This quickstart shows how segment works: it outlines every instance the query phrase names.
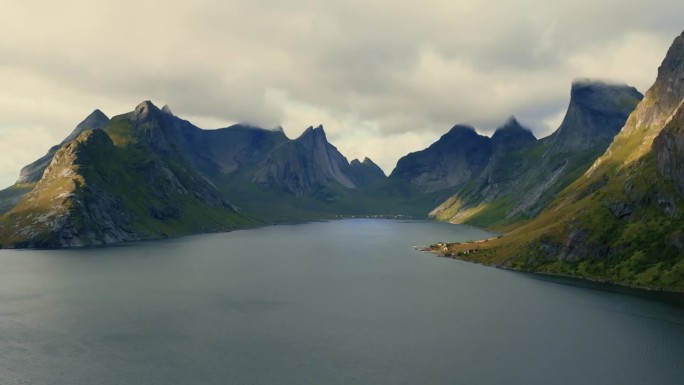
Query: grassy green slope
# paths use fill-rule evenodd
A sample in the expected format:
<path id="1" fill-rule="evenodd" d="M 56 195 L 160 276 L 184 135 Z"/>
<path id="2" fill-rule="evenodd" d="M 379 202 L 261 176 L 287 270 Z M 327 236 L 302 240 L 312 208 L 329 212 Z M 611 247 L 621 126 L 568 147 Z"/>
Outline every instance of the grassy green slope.
<path id="1" fill-rule="evenodd" d="M 442 197 L 438 197 L 434 194 L 424 194 L 417 191 L 407 181 L 386 179 L 367 187 L 358 189 L 349 189 L 338 184 L 322 187 L 313 194 L 298 198 L 291 193 L 266 186 L 252 183 L 252 173 L 250 169 L 235 173 L 217 177 L 212 180 L 219 189 L 225 193 L 229 200 L 241 209 L 258 218 L 272 222 L 280 222 L 322 219 L 350 216 L 376 216 L 419 218 L 425 218 L 427 213 Z"/>
<path id="2" fill-rule="evenodd" d="M 683 79 L 684 34 L 676 39 L 660 69 L 658 78 L 603 156 L 598 159 L 587 172 L 561 192 L 544 212 L 512 229 L 502 237 L 484 242 L 449 245 L 449 252 L 464 259 L 532 271 L 577 276 L 639 287 L 684 291 L 684 199 L 674 183 L 682 183 L 664 174 L 655 160 L 663 150 L 654 145 L 654 139 L 666 133 L 670 139 L 680 140 L 684 128 Z M 676 163 L 669 163 L 673 167 L 682 167 Z"/>
<path id="3" fill-rule="evenodd" d="M 16 206 L 0 218 L 0 243 L 7 245 L 51 247 L 108 243 L 124 240 L 153 238 L 211 231 L 222 231 L 253 224 L 254 220 L 236 211 L 224 200 L 220 193 L 179 159 L 164 159 L 152 152 L 144 141 L 127 134 L 133 127 L 121 119 L 109 128 L 118 145 L 114 145 L 106 131 L 95 130 L 84 133 L 75 141 L 64 146 L 58 153 L 44 176 L 33 191 L 25 196 Z M 80 238 L 72 244 L 68 243 L 72 238 Z"/>

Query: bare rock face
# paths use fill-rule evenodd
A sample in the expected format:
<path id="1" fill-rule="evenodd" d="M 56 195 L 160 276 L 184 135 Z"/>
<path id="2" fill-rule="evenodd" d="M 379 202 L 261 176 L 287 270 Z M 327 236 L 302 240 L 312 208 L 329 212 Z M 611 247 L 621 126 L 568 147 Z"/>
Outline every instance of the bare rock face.
<path id="1" fill-rule="evenodd" d="M 653 149 L 656 155 L 657 166 L 660 173 L 664 178 L 672 183 L 680 196 L 684 198 L 684 106 L 680 106 L 678 110 L 673 114 L 670 121 L 655 139 L 653 145 Z"/>
<path id="2" fill-rule="evenodd" d="M 308 127 L 301 136 L 294 140 L 283 144 L 273 151 L 254 174 L 253 182 L 258 184 L 272 186 L 290 192 L 299 197 L 305 196 L 326 188 L 333 184 L 338 184 L 346 188 L 356 188 L 356 184 L 352 181 L 350 166 L 345 157 L 332 145 L 327 141 L 323 126 L 316 127 L 318 128 Z"/>
<path id="3" fill-rule="evenodd" d="M 573 81 L 570 102 L 564 119 L 560 126 L 548 139 L 551 143 L 549 155 L 575 153 L 595 147 L 600 147 L 600 153 L 604 151 L 623 126 L 632 111 L 644 96 L 633 87 L 617 84 L 611 84 L 595 80 L 581 79 Z"/>
<path id="4" fill-rule="evenodd" d="M 40 180 L 45 170 L 50 163 L 54 155 L 62 145 L 75 139 L 83 132 L 88 130 L 101 129 L 108 124 L 109 118 L 100 110 L 96 109 L 81 122 L 76 127 L 71 134 L 64 139 L 60 144 L 52 147 L 45 156 L 22 168 L 17 183 L 21 184 L 26 183 L 34 183 Z"/>

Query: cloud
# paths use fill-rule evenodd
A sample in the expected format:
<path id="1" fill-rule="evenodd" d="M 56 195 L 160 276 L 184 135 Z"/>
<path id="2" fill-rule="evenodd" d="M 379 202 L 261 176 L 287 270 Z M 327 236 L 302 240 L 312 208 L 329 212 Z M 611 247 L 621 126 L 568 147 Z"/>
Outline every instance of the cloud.
<path id="1" fill-rule="evenodd" d="M 512 113 L 539 136 L 551 133 L 567 105 L 572 78 L 596 77 L 625 82 L 644 91 L 655 78 L 656 68 L 673 38 L 681 32 L 684 3 L 675 0 L 633 1 L 615 0 L 566 2 L 535 0 L 511 1 L 427 0 L 422 2 L 341 0 L 247 1 L 168 1 L 128 0 L 92 2 L 80 0 L 58 2 L 5 0 L 0 18 L 0 111 L 1 141 L 11 142 L 16 151 L 0 152 L 3 175 L 16 174 L 13 164 L 26 164 L 43 154 L 50 145 L 20 141 L 24 132 L 33 132 L 51 144 L 60 142 L 82 118 L 96 107 L 111 115 L 127 112 L 144 99 L 170 104 L 176 114 L 212 127 L 243 121 L 270 127 L 283 125 L 289 136 L 297 136 L 308 125 L 324 124 L 331 140 L 349 157 L 370 156 L 389 173 L 399 156 L 428 144 L 458 122 L 470 123 L 487 135 Z M 13 182 L 6 176 L 0 178 L 2 186 Z"/>

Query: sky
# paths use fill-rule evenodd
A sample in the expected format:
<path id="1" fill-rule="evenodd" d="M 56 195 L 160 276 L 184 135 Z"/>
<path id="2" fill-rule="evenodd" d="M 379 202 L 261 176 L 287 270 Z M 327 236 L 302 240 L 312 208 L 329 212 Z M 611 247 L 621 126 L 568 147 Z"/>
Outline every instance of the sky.
<path id="1" fill-rule="evenodd" d="M 674 38 L 684 30 L 684 3 L 680 0 L 577 0 L 573 1 L 529 0 L 421 0 L 339 0 L 309 1 L 207 0 L 180 1 L 114 0 L 88 1 L 0 0 L 0 188 L 13 184 L 21 167 L 35 160 L 68 135 L 78 123 L 97 107 L 110 117 L 130 111 L 141 101 L 150 99 L 159 106 L 168 104 L 175 114 L 209 130 L 244 122 L 268 128 L 282 126 L 289 137 L 296 138 L 308 126 L 324 125 L 328 138 L 349 160 L 369 156 L 389 174 L 402 155 L 425 148 L 457 123 L 472 124 L 481 134 L 489 135 L 512 114 L 541 138 L 559 126 L 568 103 L 571 83 L 576 78 L 594 78 L 633 85 L 644 93 L 655 79 L 657 68 Z"/>

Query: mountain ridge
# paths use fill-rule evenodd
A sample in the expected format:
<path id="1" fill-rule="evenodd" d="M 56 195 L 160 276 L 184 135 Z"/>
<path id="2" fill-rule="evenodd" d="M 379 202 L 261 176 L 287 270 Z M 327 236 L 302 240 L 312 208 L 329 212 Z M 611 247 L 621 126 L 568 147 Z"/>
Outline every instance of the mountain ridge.
<path id="1" fill-rule="evenodd" d="M 500 238 L 477 244 L 449 245 L 448 252 L 460 258 L 522 270 L 583 277 L 632 286 L 684 291 L 684 181 L 682 177 L 682 152 L 684 140 L 684 32 L 674 40 L 660 67 L 656 80 L 603 155 L 599 157 L 587 171 L 560 193 L 540 215 L 512 229 Z"/>
<path id="2" fill-rule="evenodd" d="M 586 79 L 573 81 L 571 95 L 566 114 L 558 129 L 549 136 L 539 139 L 524 133 L 530 130 L 523 129 L 515 118 L 511 118 L 496 130 L 492 138 L 495 150 L 481 173 L 459 189 L 448 199 L 437 206 L 429 215 L 438 219 L 455 223 L 469 223 L 486 227 L 511 223 L 535 216 L 561 190 L 590 167 L 592 162 L 607 148 L 642 96 L 635 88 L 626 85 Z M 498 136 L 506 135 L 506 131 L 519 133 L 520 140 L 509 140 L 506 146 L 495 145 Z"/>

